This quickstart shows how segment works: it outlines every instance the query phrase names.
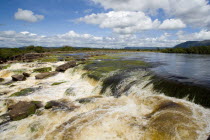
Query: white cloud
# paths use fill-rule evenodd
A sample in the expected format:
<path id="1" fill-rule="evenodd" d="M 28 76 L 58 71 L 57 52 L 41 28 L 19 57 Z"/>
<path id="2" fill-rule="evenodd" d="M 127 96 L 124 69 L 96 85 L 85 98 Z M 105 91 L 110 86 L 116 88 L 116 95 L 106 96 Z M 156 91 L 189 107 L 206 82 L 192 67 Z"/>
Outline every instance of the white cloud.
<path id="1" fill-rule="evenodd" d="M 180 19 L 166 19 L 168 20 L 164 20 L 163 23 L 158 27 L 161 29 L 178 29 L 185 28 L 186 27 L 186 23 L 185 25 Z"/>
<path id="2" fill-rule="evenodd" d="M 14 15 L 15 19 L 17 20 L 21 20 L 29 22 L 36 22 L 44 19 L 44 16 L 42 15 L 38 15 L 33 13 L 32 11 L 28 10 L 24 10 L 19 8 L 18 10 Z"/>
<path id="3" fill-rule="evenodd" d="M 92 9 L 88 9 L 84 10 L 84 13 L 90 13 L 94 10 Z"/>
<path id="4" fill-rule="evenodd" d="M 90 24 L 95 24 L 102 28 L 110 28 L 115 32 L 121 34 L 132 34 L 141 31 L 145 30 L 160 29 L 178 29 L 185 28 L 186 26 L 185 22 L 184 24 L 180 19 L 167 19 L 161 24 L 159 20 L 158 19 L 154 20 L 153 20 L 148 16 L 146 16 L 143 12 L 123 11 L 111 11 L 107 13 L 92 14 L 78 19 L 76 21 L 83 22 Z"/>
<path id="5" fill-rule="evenodd" d="M 166 33 L 162 35 L 159 37 L 138 37 L 135 35 L 121 35 L 102 37 L 98 36 L 94 36 L 90 34 L 79 34 L 73 31 L 70 31 L 64 34 L 57 35 L 53 36 L 49 36 L 35 35 L 32 33 L 26 31 L 18 33 L 19 32 L 11 31 L 0 31 L 0 46 L 3 47 L 18 47 L 30 45 L 37 45 L 49 47 L 56 47 L 66 45 L 70 45 L 80 47 L 93 47 L 102 48 L 100 47 L 113 48 L 134 47 L 139 46 L 148 47 L 146 46 L 153 47 L 158 47 L 173 46 L 181 42 L 179 41 L 181 40 L 171 40 L 167 38 L 171 36 L 170 35 Z"/>
<path id="6" fill-rule="evenodd" d="M 157 20 L 152 21 L 150 17 L 146 16 L 143 12 L 138 12 L 120 11 L 113 11 L 106 13 L 92 14 L 79 19 L 78 20 L 78 21 L 82 21 L 87 23 L 90 24 L 97 24 L 102 28 L 109 28 L 113 29 L 114 32 L 121 33 L 126 33 L 128 34 L 137 32 L 143 30 L 148 30 L 157 28 L 159 26 L 160 22 Z"/>
<path id="7" fill-rule="evenodd" d="M 210 31 L 206 30 L 202 30 L 199 32 L 189 34 L 182 31 L 177 32 L 178 39 L 183 40 L 183 39 L 188 41 L 191 40 L 191 41 L 198 40 L 196 41 L 209 40 L 210 38 Z"/>
<path id="8" fill-rule="evenodd" d="M 106 9 L 110 8 L 116 11 L 122 11 L 120 10 L 127 11 L 142 11 L 151 13 L 160 9 L 163 9 L 167 16 L 172 17 L 178 18 L 185 22 L 185 23 L 190 24 L 194 26 L 202 26 L 209 27 L 210 25 L 210 5 L 208 5 L 208 0 L 92 0 L 92 1 L 101 5 Z"/>

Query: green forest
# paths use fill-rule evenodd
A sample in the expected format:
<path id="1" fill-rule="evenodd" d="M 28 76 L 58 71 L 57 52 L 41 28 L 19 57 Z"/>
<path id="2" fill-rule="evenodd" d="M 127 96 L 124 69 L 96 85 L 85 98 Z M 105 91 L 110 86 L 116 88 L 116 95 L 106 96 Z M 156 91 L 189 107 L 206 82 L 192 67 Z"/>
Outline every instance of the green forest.
<path id="1" fill-rule="evenodd" d="M 198 46 L 200 47 L 196 47 L 182 48 L 169 48 L 161 50 L 161 52 L 166 53 L 178 53 L 193 54 L 210 54 L 210 46 Z"/>

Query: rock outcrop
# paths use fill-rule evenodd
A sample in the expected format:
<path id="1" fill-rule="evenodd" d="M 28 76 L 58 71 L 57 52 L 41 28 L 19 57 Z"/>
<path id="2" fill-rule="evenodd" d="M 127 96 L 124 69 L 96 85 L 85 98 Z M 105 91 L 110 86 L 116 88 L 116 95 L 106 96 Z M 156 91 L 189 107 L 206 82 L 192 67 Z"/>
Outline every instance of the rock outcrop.
<path id="1" fill-rule="evenodd" d="M 47 73 L 42 73 L 35 76 L 36 79 L 44 79 L 49 77 L 54 76 L 59 73 L 57 72 L 45 72 Z"/>
<path id="2" fill-rule="evenodd" d="M 12 78 L 13 81 L 22 81 L 26 80 L 26 77 L 23 75 L 13 75 Z"/>
<path id="3" fill-rule="evenodd" d="M 23 76 L 28 77 L 30 77 L 30 74 L 25 72 L 23 72 Z"/>
<path id="4" fill-rule="evenodd" d="M 5 80 L 2 78 L 0 78 L 0 82 L 3 82 Z"/>
<path id="5" fill-rule="evenodd" d="M 15 121 L 23 119 L 29 116 L 30 115 L 34 114 L 37 108 L 36 104 L 32 102 L 29 102 L 22 101 L 18 102 L 19 103 L 13 105 L 8 108 L 10 110 L 8 114 L 9 114 L 11 120 Z"/>
<path id="6" fill-rule="evenodd" d="M 76 61 L 71 61 L 69 62 L 64 64 L 57 67 L 56 70 L 56 71 L 61 72 L 65 72 L 67 69 L 72 68 L 76 66 Z"/>
<path id="7" fill-rule="evenodd" d="M 50 108 L 55 109 L 62 109 L 72 111 L 77 108 L 79 107 L 77 105 L 76 107 L 73 103 L 65 101 L 61 101 L 57 100 L 58 101 L 50 101 L 46 103 L 45 108 L 46 109 L 52 109 Z"/>

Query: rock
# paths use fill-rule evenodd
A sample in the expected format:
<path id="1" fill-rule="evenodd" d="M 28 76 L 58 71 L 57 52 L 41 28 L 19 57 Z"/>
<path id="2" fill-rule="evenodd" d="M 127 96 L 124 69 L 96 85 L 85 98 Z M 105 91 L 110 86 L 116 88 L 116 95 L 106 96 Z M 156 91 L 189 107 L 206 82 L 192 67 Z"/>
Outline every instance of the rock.
<path id="1" fill-rule="evenodd" d="M 28 77 L 30 77 L 30 74 L 25 72 L 23 72 L 23 76 Z"/>
<path id="2" fill-rule="evenodd" d="M 67 69 L 72 68 L 76 66 L 76 61 L 71 61 L 67 63 L 59 66 L 56 68 L 56 71 L 61 72 L 65 72 Z"/>
<path id="3" fill-rule="evenodd" d="M 75 93 L 73 88 L 69 88 L 65 91 L 65 95 L 70 96 L 76 96 L 76 93 Z"/>
<path id="4" fill-rule="evenodd" d="M 45 108 L 46 109 L 52 109 L 50 108 L 55 109 L 63 109 L 72 111 L 73 110 L 76 108 L 78 108 L 78 107 L 74 105 L 70 102 L 66 101 L 61 101 L 57 100 L 59 101 L 50 101 L 46 103 Z"/>
<path id="5" fill-rule="evenodd" d="M 38 89 L 36 88 L 25 88 L 27 89 L 22 89 L 21 91 L 13 93 L 10 97 L 19 96 L 24 96 L 29 95 L 29 94 L 34 92 L 34 91 Z"/>
<path id="6" fill-rule="evenodd" d="M 31 102 L 35 104 L 37 108 L 42 108 L 43 106 L 42 102 L 40 101 L 33 101 Z"/>
<path id="7" fill-rule="evenodd" d="M 34 103 L 30 102 L 21 101 L 7 108 L 10 110 L 9 113 L 8 113 L 11 119 L 11 120 L 15 121 L 23 119 L 29 116 L 30 115 L 34 114 L 37 108 L 37 107 Z"/>
<path id="8" fill-rule="evenodd" d="M 23 75 L 13 75 L 12 78 L 13 81 L 22 81 L 26 80 L 25 76 Z"/>
<path id="9" fill-rule="evenodd" d="M 42 73 L 48 72 L 52 71 L 52 68 L 50 67 L 45 67 L 43 68 L 38 68 L 33 70 L 33 72 Z"/>
<path id="10" fill-rule="evenodd" d="M 75 100 L 78 101 L 80 103 L 88 103 L 93 101 L 97 98 L 102 98 L 102 96 L 90 96 L 92 97 L 82 98 Z"/>
<path id="11" fill-rule="evenodd" d="M 59 73 L 57 72 L 45 72 L 47 73 L 42 73 L 35 76 L 36 79 L 44 79 L 55 75 Z"/>
<path id="12" fill-rule="evenodd" d="M 3 82 L 5 80 L 2 78 L 0 78 L 0 82 Z"/>
<path id="13" fill-rule="evenodd" d="M 0 116 L 0 126 L 10 121 L 10 116 L 8 114 L 4 114 Z"/>

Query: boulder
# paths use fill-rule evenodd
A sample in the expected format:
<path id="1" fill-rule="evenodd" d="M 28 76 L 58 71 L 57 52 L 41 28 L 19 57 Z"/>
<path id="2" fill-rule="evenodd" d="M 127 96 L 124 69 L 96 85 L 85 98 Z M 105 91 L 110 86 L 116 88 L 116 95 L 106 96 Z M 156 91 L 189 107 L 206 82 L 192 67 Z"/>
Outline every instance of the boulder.
<path id="1" fill-rule="evenodd" d="M 21 96 L 26 96 L 32 93 L 38 89 L 39 88 L 27 88 L 23 89 L 18 92 L 16 92 L 11 95 L 10 96 L 10 97 Z"/>
<path id="2" fill-rule="evenodd" d="M 30 74 L 25 72 L 23 72 L 23 76 L 28 77 L 30 77 Z"/>
<path id="3" fill-rule="evenodd" d="M 42 68 L 38 68 L 33 70 L 33 72 L 39 73 L 43 73 L 52 71 L 52 68 L 50 67 L 44 67 Z"/>
<path id="4" fill-rule="evenodd" d="M 36 104 L 31 102 L 29 102 L 21 101 L 7 108 L 10 110 L 8 114 L 9 114 L 11 120 L 15 121 L 23 119 L 29 116 L 30 115 L 34 114 L 37 108 Z"/>
<path id="5" fill-rule="evenodd" d="M 45 72 L 47 73 L 42 73 L 35 76 L 36 79 L 44 79 L 55 75 L 59 73 L 57 72 Z"/>
<path id="6" fill-rule="evenodd" d="M 0 82 L 3 82 L 5 80 L 2 78 L 0 78 Z"/>
<path id="7" fill-rule="evenodd" d="M 76 100 L 77 102 L 78 100 L 78 102 L 83 104 L 92 102 L 97 98 L 102 98 L 102 96 L 90 96 L 92 97 L 81 98 Z"/>
<path id="8" fill-rule="evenodd" d="M 76 108 L 79 108 L 70 102 L 68 101 L 62 101 L 56 100 L 58 101 L 50 101 L 46 103 L 45 108 L 46 109 L 52 109 L 50 108 L 55 109 L 63 109 L 72 111 Z"/>
<path id="9" fill-rule="evenodd" d="M 71 61 L 69 62 L 64 64 L 57 67 L 56 70 L 56 71 L 61 72 L 65 72 L 67 69 L 72 68 L 76 66 L 76 61 Z"/>
<path id="10" fill-rule="evenodd" d="M 26 77 L 23 75 L 13 75 L 12 78 L 13 81 L 22 81 L 26 80 Z"/>

